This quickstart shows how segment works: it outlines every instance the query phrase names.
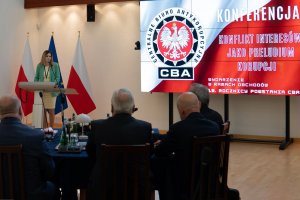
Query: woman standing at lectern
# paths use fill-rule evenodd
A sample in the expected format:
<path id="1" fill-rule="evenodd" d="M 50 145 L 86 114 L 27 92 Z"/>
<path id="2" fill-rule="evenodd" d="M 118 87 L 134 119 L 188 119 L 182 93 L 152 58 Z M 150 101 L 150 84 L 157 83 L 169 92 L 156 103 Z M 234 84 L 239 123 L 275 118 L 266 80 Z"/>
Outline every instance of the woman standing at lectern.
<path id="1" fill-rule="evenodd" d="M 37 82 L 54 82 L 57 86 L 60 80 L 60 71 L 58 63 L 53 62 L 52 54 L 49 50 L 45 50 L 42 55 L 40 63 L 37 65 L 36 70 L 34 81 Z M 57 93 L 49 92 L 44 92 L 39 94 L 41 95 L 42 94 L 42 98 L 44 106 L 44 112 L 48 113 L 49 117 L 50 124 L 48 124 L 47 117 L 45 113 L 44 122 L 44 128 L 49 127 L 53 128 L 55 116 L 55 110 L 54 112 L 55 106 Z"/>

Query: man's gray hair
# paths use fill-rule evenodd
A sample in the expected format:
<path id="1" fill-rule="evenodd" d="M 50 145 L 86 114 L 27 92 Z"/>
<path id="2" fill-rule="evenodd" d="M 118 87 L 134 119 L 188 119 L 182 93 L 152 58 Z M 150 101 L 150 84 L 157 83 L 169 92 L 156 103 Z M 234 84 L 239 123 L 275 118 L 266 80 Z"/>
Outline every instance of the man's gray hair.
<path id="1" fill-rule="evenodd" d="M 135 106 L 134 99 L 132 94 L 129 90 L 125 88 L 121 88 L 121 89 L 114 91 L 112 97 L 111 102 L 113 109 L 113 114 L 124 113 L 132 114 L 134 106 Z"/>
<path id="2" fill-rule="evenodd" d="M 17 97 L 13 96 L 2 96 L 0 99 L 0 117 L 5 115 L 12 114 L 18 114 L 21 106 L 21 102 L 20 101 Z"/>
<path id="3" fill-rule="evenodd" d="M 190 87 L 189 91 L 195 93 L 198 98 L 199 101 L 203 104 L 204 104 L 208 105 L 209 103 L 209 91 L 207 87 L 201 84 L 197 83 L 193 83 Z"/>

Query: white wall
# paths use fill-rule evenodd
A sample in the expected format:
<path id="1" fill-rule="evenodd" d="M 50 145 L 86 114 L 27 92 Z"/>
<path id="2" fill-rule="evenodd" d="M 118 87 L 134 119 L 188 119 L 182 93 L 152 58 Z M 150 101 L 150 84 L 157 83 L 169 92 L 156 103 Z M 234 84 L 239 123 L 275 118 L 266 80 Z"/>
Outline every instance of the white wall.
<path id="1" fill-rule="evenodd" d="M 0 71 L 0 95 L 9 94 L 14 94 L 14 90 L 18 73 L 22 60 L 23 52 L 25 44 L 26 38 L 28 35 L 33 55 L 37 53 L 36 52 L 38 47 L 38 39 L 39 35 L 36 29 L 36 24 L 38 20 L 37 10 L 23 10 L 23 4 L 24 4 L 23 0 L 13 0 L 5 1 L 1 0 L 0 3 L 0 25 L 1 29 L 0 34 L 0 58 L 1 62 Z"/>
<path id="2" fill-rule="evenodd" d="M 91 84 L 93 96 L 97 109 L 89 114 L 93 118 L 104 118 L 110 111 L 110 99 L 113 90 L 122 87 L 127 87 L 135 94 L 136 106 L 140 109 L 133 116 L 151 122 L 153 126 L 162 129 L 168 129 L 168 94 L 160 93 L 140 93 L 140 52 L 134 50 L 134 44 L 139 38 L 139 9 L 138 2 L 132 2 L 101 4 L 96 4 L 96 22 L 86 22 L 86 5 L 80 5 L 23 10 L 23 0 L 0 1 L 0 2 L 0 26 L 6 28 L 1 31 L 0 58 L 2 62 L 0 69 L 0 95 L 13 92 L 18 69 L 22 60 L 22 55 L 27 32 L 30 32 L 30 42 L 34 65 L 38 64 L 42 51 L 48 48 L 50 37 L 53 31 L 59 61 L 64 82 L 67 83 L 69 72 L 72 62 L 79 30 L 87 68 Z M 285 97 L 234 95 L 230 95 L 229 116 L 231 123 L 231 132 L 241 134 L 277 136 L 283 136 L 285 132 Z M 300 134 L 297 129 L 300 102 L 299 97 L 291 97 L 291 136 L 300 138 Z M 212 95 L 211 100 L 211 107 L 219 111 L 223 116 L 224 106 L 224 95 Z M 178 121 L 179 117 L 175 105 L 178 94 L 174 94 L 174 121 Z M 68 118 L 73 110 L 70 104 L 66 114 Z"/>

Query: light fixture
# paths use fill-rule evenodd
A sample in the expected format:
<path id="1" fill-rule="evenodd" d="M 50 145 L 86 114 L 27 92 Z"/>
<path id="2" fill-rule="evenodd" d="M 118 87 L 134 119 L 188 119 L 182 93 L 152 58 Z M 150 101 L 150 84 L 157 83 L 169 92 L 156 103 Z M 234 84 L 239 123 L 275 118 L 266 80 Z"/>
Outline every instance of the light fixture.
<path id="1" fill-rule="evenodd" d="M 75 121 L 76 123 L 80 123 L 82 127 L 82 131 L 81 135 L 83 136 L 84 130 L 84 124 L 89 123 L 92 121 L 90 117 L 88 115 L 84 114 L 80 114 L 76 116 Z"/>

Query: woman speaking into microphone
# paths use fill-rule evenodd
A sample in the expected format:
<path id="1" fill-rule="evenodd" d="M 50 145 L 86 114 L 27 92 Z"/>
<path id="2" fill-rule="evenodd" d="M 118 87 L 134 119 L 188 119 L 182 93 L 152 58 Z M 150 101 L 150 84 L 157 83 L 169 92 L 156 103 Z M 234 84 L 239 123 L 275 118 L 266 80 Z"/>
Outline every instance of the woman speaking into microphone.
<path id="1" fill-rule="evenodd" d="M 58 85 L 60 81 L 60 71 L 58 63 L 53 62 L 52 54 L 49 50 L 45 50 L 42 55 L 40 63 L 37 65 L 36 70 L 34 81 L 37 82 L 55 82 L 56 85 Z M 55 109 L 56 97 L 59 93 L 51 92 L 44 92 L 39 94 L 41 95 L 43 101 L 44 107 L 45 116 L 44 119 L 44 128 L 49 127 L 53 128 L 55 116 Z M 48 113 L 49 117 L 50 124 L 48 125 L 48 122 L 46 113 Z"/>

